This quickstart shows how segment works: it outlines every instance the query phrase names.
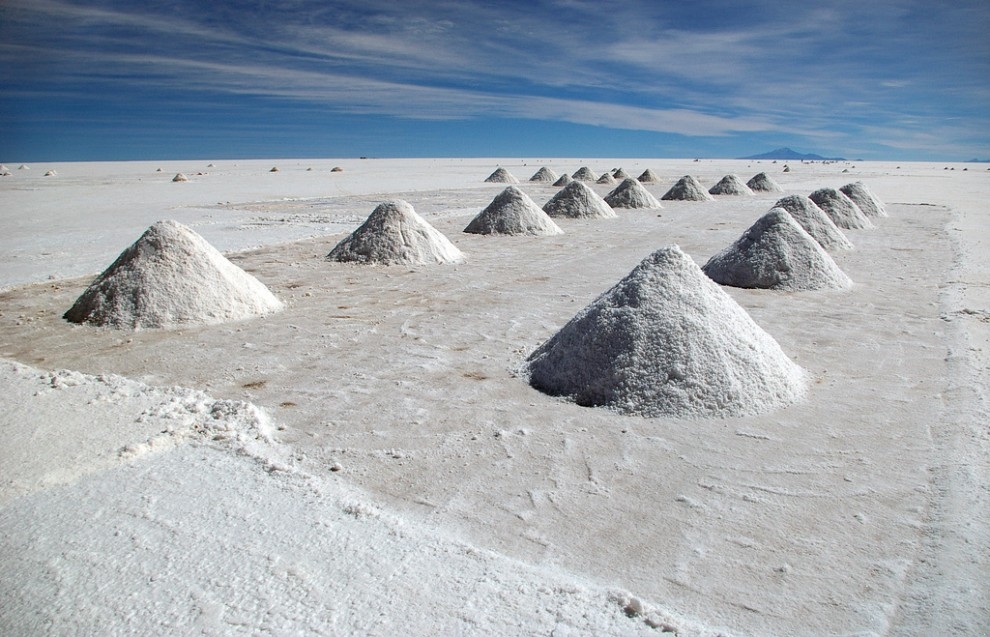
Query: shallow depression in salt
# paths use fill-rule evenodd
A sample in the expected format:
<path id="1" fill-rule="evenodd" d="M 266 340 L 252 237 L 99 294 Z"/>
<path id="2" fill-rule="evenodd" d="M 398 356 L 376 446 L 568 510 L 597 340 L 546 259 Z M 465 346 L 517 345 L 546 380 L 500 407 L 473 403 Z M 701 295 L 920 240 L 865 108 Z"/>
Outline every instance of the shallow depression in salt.
<path id="1" fill-rule="evenodd" d="M 395 634 L 645 634 L 670 629 L 682 635 L 923 634 L 954 626 L 968 634 L 985 632 L 987 535 L 985 398 L 990 301 L 985 252 L 990 175 L 925 164 L 792 164 L 787 174 L 771 162 L 607 159 L 333 160 L 60 164 L 1 180 L 0 353 L 3 379 L 0 526 L 5 536 L 2 633 L 260 632 Z M 852 287 L 792 292 L 722 287 L 798 368 L 807 384 L 800 397 L 749 416 L 647 418 L 549 396 L 530 387 L 524 365 L 534 351 L 656 250 L 674 243 L 699 266 L 728 247 L 782 198 L 862 182 L 882 202 L 888 217 L 871 216 L 871 228 L 844 230 L 854 248 L 829 252 Z M 215 325 L 133 331 L 74 325 L 60 318 L 99 273 L 152 224 L 167 218 L 185 224 L 270 290 L 285 306 L 278 314 Z M 657 199 L 689 173 L 705 193 L 729 173 L 744 181 L 763 171 L 783 190 L 663 202 L 663 208 L 617 208 L 615 216 L 553 218 L 562 235 L 478 235 L 462 230 L 507 187 L 484 179 L 502 166 L 537 206 L 545 206 L 561 188 L 527 179 L 545 165 L 557 176 L 578 171 L 656 176 L 642 185 Z M 463 254 L 462 262 L 387 266 L 327 261 L 326 255 L 385 201 L 404 201 Z M 582 180 L 598 204 L 616 185 Z"/>

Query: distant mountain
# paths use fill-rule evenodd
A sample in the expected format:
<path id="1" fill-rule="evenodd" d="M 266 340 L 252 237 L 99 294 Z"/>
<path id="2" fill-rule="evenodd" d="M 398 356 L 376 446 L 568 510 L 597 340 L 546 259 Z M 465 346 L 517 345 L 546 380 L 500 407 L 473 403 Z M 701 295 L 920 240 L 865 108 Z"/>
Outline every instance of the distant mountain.
<path id="1" fill-rule="evenodd" d="M 990 159 L 982 159 L 975 158 L 968 160 L 967 164 L 968 163 L 990 163 Z"/>
<path id="2" fill-rule="evenodd" d="M 838 157 L 829 158 L 814 154 L 803 154 L 786 147 L 782 147 L 766 153 L 740 158 L 748 160 L 809 160 L 820 161 L 824 160 L 831 161 L 841 161 L 845 159 Z"/>

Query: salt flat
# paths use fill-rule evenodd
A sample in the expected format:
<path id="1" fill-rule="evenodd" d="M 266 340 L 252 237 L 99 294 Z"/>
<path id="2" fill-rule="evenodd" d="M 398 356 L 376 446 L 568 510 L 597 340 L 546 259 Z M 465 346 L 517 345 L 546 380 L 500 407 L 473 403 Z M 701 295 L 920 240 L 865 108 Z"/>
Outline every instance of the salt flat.
<path id="1" fill-rule="evenodd" d="M 670 627 L 682 634 L 978 634 L 990 630 L 987 391 L 990 297 L 986 252 L 990 172 L 962 164 L 792 163 L 790 173 L 765 160 L 533 159 L 291 160 L 54 165 L 1 180 L 0 350 L 5 381 L 0 480 L 4 575 L 0 624 L 6 633 L 101 632 L 368 634 L 459 632 L 487 634 L 631 634 Z M 706 419 L 638 418 L 580 406 L 535 392 L 520 375 L 526 356 L 661 245 L 677 244 L 700 265 L 737 238 L 780 197 L 863 180 L 891 213 L 872 229 L 846 231 L 855 248 L 832 256 L 854 283 L 850 290 L 789 293 L 725 288 L 810 376 L 809 394 L 789 407 L 755 417 Z M 288 307 L 264 319 L 169 331 L 119 331 L 72 325 L 61 318 L 93 277 L 155 221 L 170 218 L 188 225 L 269 287 Z M 557 220 L 565 234 L 538 238 L 465 235 L 462 228 L 505 187 L 482 182 L 498 164 L 510 170 L 533 200 L 542 205 L 558 188 L 525 182 L 542 165 L 570 174 L 585 164 L 598 172 L 620 166 L 635 176 L 650 167 L 662 180 L 646 188 L 658 197 L 686 173 L 710 187 L 727 174 L 769 173 L 787 192 L 716 197 L 714 202 L 664 201 L 662 209 L 619 210 L 617 219 Z M 381 202 L 404 199 L 468 256 L 463 264 L 381 267 L 326 262 L 324 256 Z M 190 182 L 170 182 L 182 170 Z"/>

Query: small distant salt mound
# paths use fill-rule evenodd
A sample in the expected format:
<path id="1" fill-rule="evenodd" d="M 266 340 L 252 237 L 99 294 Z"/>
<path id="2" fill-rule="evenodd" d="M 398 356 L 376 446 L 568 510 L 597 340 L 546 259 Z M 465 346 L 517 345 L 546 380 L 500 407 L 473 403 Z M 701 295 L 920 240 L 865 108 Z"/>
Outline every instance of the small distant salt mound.
<path id="1" fill-rule="evenodd" d="M 645 188 L 638 180 L 627 178 L 614 189 L 604 197 L 605 202 L 613 208 L 628 208 L 632 209 L 647 208 L 662 208 L 661 202 Z"/>
<path id="2" fill-rule="evenodd" d="M 527 195 L 515 186 L 509 186 L 469 223 L 464 232 L 473 234 L 534 235 L 555 235 L 564 233 L 559 226 Z"/>
<path id="3" fill-rule="evenodd" d="M 711 279 L 720 284 L 736 287 L 793 291 L 802 290 L 845 289 L 853 284 L 818 242 L 800 226 L 796 220 L 783 208 L 774 208 L 761 217 L 731 245 L 711 258 L 702 269 Z"/>
<path id="4" fill-rule="evenodd" d="M 613 218 L 617 216 L 613 209 L 596 193 L 588 186 L 579 180 L 572 180 L 557 193 L 543 206 L 543 210 L 551 217 L 586 218 Z"/>
<path id="5" fill-rule="evenodd" d="M 261 282 L 232 263 L 194 231 L 174 221 L 167 220 L 155 223 L 88 287 L 64 316 L 67 321 L 119 328 L 175 328 L 192 324 L 213 324 L 262 316 L 282 309 L 282 304 Z"/>
<path id="6" fill-rule="evenodd" d="M 604 172 L 596 181 L 597 184 L 608 185 L 612 185 L 617 183 L 615 177 L 609 172 Z"/>
<path id="7" fill-rule="evenodd" d="M 660 180 L 658 176 L 650 169 L 646 169 L 637 179 L 642 183 L 658 183 Z"/>
<path id="8" fill-rule="evenodd" d="M 156 172 L 163 172 L 163 169 L 160 167 L 156 169 Z"/>
<path id="9" fill-rule="evenodd" d="M 276 166 L 274 166 L 268 171 L 273 173 L 275 172 L 279 172 L 280 169 Z"/>
<path id="10" fill-rule="evenodd" d="M 346 262 L 389 265 L 403 264 L 456 263 L 464 261 L 465 257 L 446 237 L 415 212 L 410 204 L 400 199 L 378 205 L 365 222 L 350 235 L 339 242 L 327 256 L 327 260 Z"/>
<path id="11" fill-rule="evenodd" d="M 57 176 L 57 172 L 53 169 L 46 171 L 47 172 L 43 175 L 47 177 L 53 176 Z"/>
<path id="12" fill-rule="evenodd" d="M 0 172 L 4 171 L 8 171 L 8 167 L 6 165 L 2 164 L 0 164 Z"/>
<path id="13" fill-rule="evenodd" d="M 630 177 L 624 170 L 622 167 L 615 169 L 612 173 L 613 178 L 617 181 L 625 179 Z"/>
<path id="14" fill-rule="evenodd" d="M 333 166 L 335 167 L 331 168 L 330 172 L 334 173 L 343 172 L 344 170 L 342 167 L 338 166 Z"/>
<path id="15" fill-rule="evenodd" d="M 752 177 L 746 184 L 753 192 L 783 192 L 783 188 L 766 173 L 764 172 L 760 172 Z"/>
<path id="16" fill-rule="evenodd" d="M 875 227 L 874 225 L 851 199 L 844 194 L 833 188 L 821 188 L 810 194 L 809 198 L 819 206 L 832 220 L 839 227 L 845 229 L 863 229 Z"/>
<path id="17" fill-rule="evenodd" d="M 736 174 L 727 174 L 719 182 L 709 189 L 709 193 L 713 195 L 754 195 L 753 191 L 745 184 L 741 180 Z"/>
<path id="18" fill-rule="evenodd" d="M 188 181 L 188 177 L 184 174 L 182 173 L 178 173 L 173 177 L 172 181 L 175 182 L 184 182 Z"/>
<path id="19" fill-rule="evenodd" d="M 582 167 L 576 171 L 572 174 L 572 178 L 576 180 L 583 181 L 592 182 L 596 181 L 598 176 L 588 167 Z"/>
<path id="20" fill-rule="evenodd" d="M 854 182 L 841 187 L 839 190 L 853 201 L 867 217 L 887 217 L 888 215 L 884 205 L 864 183 L 860 182 Z"/>
<path id="21" fill-rule="evenodd" d="M 24 164 L 23 164 L 18 167 L 19 170 L 30 170 L 30 167 Z"/>
<path id="22" fill-rule="evenodd" d="M 214 168 L 216 167 L 214 163 L 209 163 L 207 166 L 207 168 Z"/>
<path id="23" fill-rule="evenodd" d="M 558 179 L 558 175 L 551 169 L 547 167 L 541 167 L 529 180 L 530 182 L 549 183 L 553 183 Z"/>
<path id="24" fill-rule="evenodd" d="M 566 185 L 572 182 L 574 180 L 568 174 L 564 173 L 553 183 L 554 186 L 561 187 Z"/>
<path id="25" fill-rule="evenodd" d="M 619 283 L 592 302 L 530 356 L 527 362 L 531 386 L 544 393 L 571 398 L 579 405 L 608 407 L 623 413 L 652 417 L 728 417 L 763 413 L 795 401 L 805 392 L 804 372 L 783 353 L 774 339 L 761 329 L 739 305 L 676 246 L 665 247 L 650 255 Z"/>
<path id="26" fill-rule="evenodd" d="M 780 199 L 774 204 L 774 208 L 781 208 L 785 210 L 827 251 L 836 251 L 853 249 L 853 245 L 842 231 L 835 224 L 827 214 L 810 199 L 801 195 L 790 195 Z"/>
<path id="27" fill-rule="evenodd" d="M 712 201 L 714 199 L 701 185 L 692 175 L 685 175 L 660 198 L 664 200 L 701 201 Z"/>
<path id="28" fill-rule="evenodd" d="M 519 183 L 518 179 L 503 167 L 499 167 L 487 178 L 485 179 L 485 183 L 502 183 L 515 184 Z"/>

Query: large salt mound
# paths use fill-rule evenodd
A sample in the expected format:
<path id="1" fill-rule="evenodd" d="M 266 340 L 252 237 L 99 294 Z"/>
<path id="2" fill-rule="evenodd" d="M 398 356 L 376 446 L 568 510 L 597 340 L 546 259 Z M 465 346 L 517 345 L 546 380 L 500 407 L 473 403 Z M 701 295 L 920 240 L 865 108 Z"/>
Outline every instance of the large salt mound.
<path id="1" fill-rule="evenodd" d="M 658 183 L 660 180 L 658 176 L 650 169 L 645 169 L 637 179 L 642 183 Z"/>
<path id="2" fill-rule="evenodd" d="M 551 217 L 590 218 L 613 218 L 617 216 L 615 212 L 602 198 L 583 182 L 576 180 L 572 180 L 557 193 L 543 206 L 543 210 Z"/>
<path id="3" fill-rule="evenodd" d="M 275 312 L 284 306 L 260 281 L 233 264 L 199 235 L 187 227 L 174 221 L 167 220 L 155 223 L 88 287 L 64 316 L 67 321 L 119 328 L 172 328 L 193 324 L 213 324 L 250 318 Z"/>
<path id="4" fill-rule="evenodd" d="M 851 286 L 852 282 L 817 241 L 801 227 L 785 209 L 774 208 L 761 217 L 730 246 L 711 258 L 702 269 L 711 279 L 720 284 L 743 288 L 752 288 L 794 291 L 801 290 L 844 289 Z"/>
<path id="5" fill-rule="evenodd" d="M 455 263 L 463 261 L 466 257 L 447 238 L 416 213 L 410 204 L 401 200 L 380 203 L 362 225 L 336 245 L 326 258 L 334 261 L 389 265 L 402 264 Z"/>
<path id="6" fill-rule="evenodd" d="M 627 178 L 614 189 L 604 197 L 605 202 L 613 208 L 662 208 L 661 204 L 638 180 Z"/>
<path id="7" fill-rule="evenodd" d="M 485 180 L 486 183 L 505 183 L 514 184 L 519 183 L 518 179 L 503 167 L 499 167 L 490 175 Z"/>
<path id="8" fill-rule="evenodd" d="M 559 227 L 532 199 L 516 186 L 509 186 L 469 223 L 464 232 L 473 234 L 536 235 L 557 235 L 563 232 Z"/>
<path id="9" fill-rule="evenodd" d="M 685 175 L 660 198 L 664 200 L 706 201 L 710 201 L 714 199 L 701 185 L 692 175 Z"/>
<path id="10" fill-rule="evenodd" d="M 801 397 L 805 388 L 804 372 L 783 353 L 776 341 L 761 329 L 739 305 L 676 246 L 668 246 L 647 257 L 631 273 L 585 308 L 530 356 L 527 362 L 531 386 L 547 394 L 568 397 L 583 406 L 604 406 L 623 413 L 654 417 L 723 417 L 759 414 L 790 403 Z"/>
<path id="11" fill-rule="evenodd" d="M 854 182 L 841 187 L 839 190 L 853 201 L 867 217 L 887 217 L 888 215 L 884 205 L 866 185 L 861 182 Z"/>
<path id="12" fill-rule="evenodd" d="M 734 174 L 727 174 L 719 182 L 709 189 L 709 193 L 713 195 L 754 195 L 753 191 L 748 186 L 744 184 L 738 176 Z"/>
<path id="13" fill-rule="evenodd" d="M 833 188 L 821 188 L 810 194 L 809 198 L 821 208 L 832 220 L 838 227 L 846 229 L 862 229 L 874 227 L 873 223 L 868 219 L 854 202 L 844 194 Z"/>
<path id="14" fill-rule="evenodd" d="M 824 248 L 828 251 L 847 250 L 854 248 L 853 244 L 822 209 L 810 199 L 802 195 L 790 195 L 780 199 L 775 203 L 774 208 L 781 208 L 785 210 Z"/>
<path id="15" fill-rule="evenodd" d="M 582 167 L 576 171 L 572 174 L 572 178 L 576 180 L 592 182 L 596 181 L 598 176 L 588 167 Z"/>
<path id="16" fill-rule="evenodd" d="M 547 167 L 541 167 L 529 180 L 530 182 L 551 183 L 555 182 L 558 178 L 557 174 L 551 169 Z"/>
<path id="17" fill-rule="evenodd" d="M 765 172 L 760 172 L 752 177 L 746 184 L 752 191 L 759 192 L 783 192 L 783 188 Z"/>

